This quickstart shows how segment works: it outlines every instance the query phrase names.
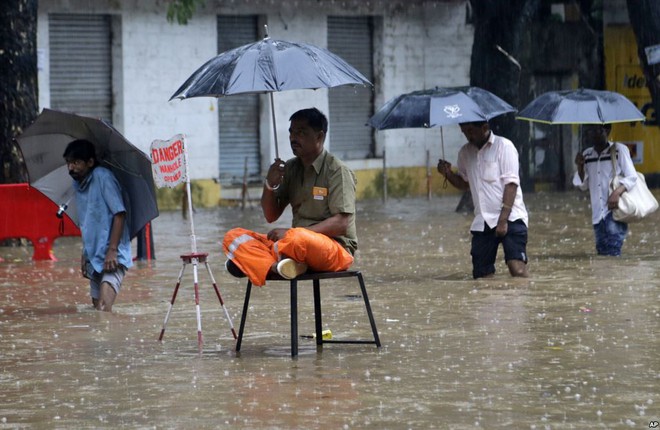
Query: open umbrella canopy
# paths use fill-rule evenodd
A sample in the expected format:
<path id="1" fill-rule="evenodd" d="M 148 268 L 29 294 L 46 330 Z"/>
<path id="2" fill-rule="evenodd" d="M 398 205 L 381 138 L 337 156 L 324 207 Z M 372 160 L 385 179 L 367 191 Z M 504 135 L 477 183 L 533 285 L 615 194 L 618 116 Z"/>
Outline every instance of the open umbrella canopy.
<path id="1" fill-rule="evenodd" d="M 439 87 L 402 94 L 390 100 L 377 111 L 368 121 L 368 125 L 380 130 L 402 128 L 417 128 L 440 127 L 446 125 L 478 121 L 487 121 L 497 116 L 517 110 L 500 98 L 488 91 L 477 87 L 461 86 L 459 87 Z"/>
<path id="2" fill-rule="evenodd" d="M 236 48 L 222 53 L 210 60 L 194 72 L 172 96 L 170 100 L 177 98 L 182 99 L 206 96 L 219 97 L 240 94 L 249 94 L 270 93 L 271 113 L 274 131 L 276 157 L 279 158 L 277 135 L 272 93 L 287 90 L 328 88 L 347 85 L 362 86 L 373 85 L 360 72 L 336 55 L 325 49 L 308 44 L 270 39 L 267 35 L 263 40 Z"/>
<path id="3" fill-rule="evenodd" d="M 645 117 L 633 103 L 618 92 L 587 89 L 552 91 L 543 94 L 532 101 L 522 110 L 517 114 L 517 119 L 550 124 L 600 124 L 624 122 L 644 121 Z"/>
<path id="4" fill-rule="evenodd" d="M 72 141 L 78 139 L 87 139 L 95 145 L 97 159 L 101 165 L 111 170 L 121 185 L 124 193 L 130 235 L 132 239 L 151 220 L 158 216 L 158 210 L 150 158 L 121 135 L 113 126 L 102 120 L 48 109 L 44 109 L 34 122 L 16 139 L 24 157 L 28 173 L 30 184 L 44 194 L 58 205 L 68 205 L 67 215 L 78 225 L 78 216 L 75 203 L 72 181 L 63 157 L 66 146 Z"/>
<path id="5" fill-rule="evenodd" d="M 277 92 L 287 90 L 328 88 L 346 85 L 371 85 L 367 78 L 341 58 L 327 50 L 313 45 L 272 39 L 266 36 L 263 40 L 236 48 L 218 55 L 196 70 L 172 96 L 170 100 L 177 98 L 181 99 L 204 96 L 213 96 L 217 97 L 240 94 Z"/>

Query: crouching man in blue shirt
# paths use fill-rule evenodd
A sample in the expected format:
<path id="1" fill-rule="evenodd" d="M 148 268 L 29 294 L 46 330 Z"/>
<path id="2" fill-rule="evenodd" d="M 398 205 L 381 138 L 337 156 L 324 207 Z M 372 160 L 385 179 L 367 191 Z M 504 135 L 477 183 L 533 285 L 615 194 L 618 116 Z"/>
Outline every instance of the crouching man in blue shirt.
<path id="1" fill-rule="evenodd" d="M 74 180 L 73 186 L 76 193 L 76 202 L 83 245 L 81 264 L 82 275 L 90 280 L 90 290 L 93 306 L 98 310 L 110 312 L 120 288 L 127 269 L 132 266 L 131 248 L 128 228 L 126 224 L 126 210 L 119 182 L 111 171 L 98 165 L 94 145 L 86 140 L 75 140 L 68 144 L 63 155 L 70 175 Z"/>

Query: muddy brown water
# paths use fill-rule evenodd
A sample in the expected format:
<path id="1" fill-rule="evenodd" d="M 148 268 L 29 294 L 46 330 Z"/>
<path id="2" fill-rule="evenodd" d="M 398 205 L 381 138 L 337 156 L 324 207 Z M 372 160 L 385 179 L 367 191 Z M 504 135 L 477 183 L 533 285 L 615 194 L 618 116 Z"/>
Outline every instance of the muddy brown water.
<path id="1" fill-rule="evenodd" d="M 313 339 L 301 338 L 299 359 L 290 358 L 289 293 L 286 283 L 273 283 L 253 291 L 241 353 L 235 353 L 233 336 L 204 269 L 199 271 L 204 347 L 199 354 L 191 266 L 187 268 L 162 344 L 157 340 L 181 265 L 180 255 L 190 252 L 190 228 L 179 212 L 165 212 L 153 222 L 157 260 L 137 263 L 130 271 L 111 315 L 90 309 L 87 285 L 78 275 L 79 238 L 62 238 L 55 243 L 56 262 L 31 262 L 31 247 L 0 247 L 0 371 L 0 428 L 41 429 L 134 428 L 138 429 L 225 428 L 266 429 L 416 429 L 526 428 L 531 429 L 648 428 L 660 419 L 660 385 L 659 214 L 632 226 L 621 258 L 596 257 L 587 198 L 572 192 L 525 195 L 531 218 L 528 250 L 530 279 L 510 279 L 500 253 L 495 278 L 475 281 L 470 277 L 470 215 L 454 213 L 458 197 L 360 202 L 358 224 L 360 247 L 355 266 L 363 272 L 383 347 L 331 344 L 317 350 Z M 223 233 L 235 225 L 266 231 L 259 208 L 197 210 L 194 218 L 198 250 L 209 253 L 209 262 L 237 331 L 246 283 L 227 274 L 219 246 Z M 335 281 L 323 287 L 324 325 L 337 338 L 371 336 L 356 282 Z M 299 294 L 299 334 L 312 335 L 314 329 L 311 289 L 302 287 Z M 274 225 L 285 226 L 291 219 L 286 217 Z"/>

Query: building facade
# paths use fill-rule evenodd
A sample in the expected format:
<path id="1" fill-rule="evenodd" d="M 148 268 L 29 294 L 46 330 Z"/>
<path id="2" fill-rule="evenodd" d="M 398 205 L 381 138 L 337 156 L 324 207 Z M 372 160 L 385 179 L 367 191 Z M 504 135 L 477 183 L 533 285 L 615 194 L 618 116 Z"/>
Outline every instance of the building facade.
<path id="1" fill-rule="evenodd" d="M 389 99 L 409 91 L 444 86 L 468 85 L 474 32 L 468 0 L 206 0 L 186 26 L 166 21 L 168 2 L 161 0 L 40 0 L 38 23 L 39 105 L 108 119 L 135 145 L 147 152 L 151 142 L 181 133 L 187 136 L 194 201 L 201 206 L 214 206 L 225 200 L 237 200 L 247 188 L 249 197 L 259 199 L 261 178 L 275 157 L 276 137 L 281 159 L 293 156 L 288 145 L 288 117 L 298 109 L 315 106 L 328 115 L 330 126 L 326 147 L 348 163 L 358 176 L 358 198 L 381 198 L 385 181 L 392 194 L 419 195 L 457 191 L 443 188 L 435 167 L 438 158 L 455 159 L 464 139 L 457 127 L 376 131 L 365 124 L 371 115 Z M 650 95 L 642 83 L 629 88 L 616 73 L 622 70 L 641 72 L 624 0 L 612 0 L 590 13 L 602 16 L 602 28 L 585 25 L 586 18 L 572 1 L 546 0 L 530 30 L 529 44 L 521 61 L 520 93 L 523 104 L 546 91 L 581 87 L 610 89 L 624 93 L 641 107 L 649 105 Z M 197 68 L 220 53 L 264 38 L 266 25 L 270 38 L 314 44 L 340 56 L 370 79 L 374 88 L 341 88 L 287 91 L 273 94 L 274 128 L 269 95 L 253 95 L 169 100 L 174 93 Z M 573 159 L 580 146 L 576 129 L 537 125 L 531 128 L 529 142 L 518 142 L 521 159 L 521 175 L 529 190 L 568 190 L 574 166 Z M 649 110 L 647 125 L 617 126 L 612 137 L 628 142 L 638 155 L 637 166 L 654 184 L 659 158 L 652 141 L 656 140 L 655 113 Z M 159 190 L 159 202 L 163 208 L 180 206 L 180 190 Z"/>
<path id="2" fill-rule="evenodd" d="M 469 21 L 469 6 L 466 0 L 423 1 L 301 0 L 207 0 L 186 26 L 166 20 L 167 3 L 159 0 L 40 0 L 39 5 L 38 32 L 39 106 L 107 119 L 133 143 L 147 153 L 152 141 L 182 133 L 187 137 L 191 178 L 196 188 L 195 197 L 200 205 L 215 205 L 222 199 L 233 198 L 245 178 L 256 185 L 275 157 L 274 132 L 277 136 L 281 159 L 292 157 L 288 142 L 288 118 L 295 110 L 315 106 L 327 114 L 330 122 L 327 147 L 347 162 L 358 174 L 359 198 L 378 197 L 384 154 L 391 178 L 397 178 L 397 169 L 407 170 L 399 179 L 414 193 L 425 186 L 426 164 L 434 165 L 443 151 L 448 159 L 454 159 L 463 140 L 457 126 L 444 129 L 444 149 L 440 147 L 440 130 L 405 130 L 377 131 L 365 125 L 370 116 L 389 99 L 405 92 L 437 86 L 468 85 L 473 29 Z M 266 24 L 270 38 L 307 43 L 328 49 L 357 68 L 374 83 L 373 88 L 341 88 L 279 92 L 273 95 L 275 132 L 271 120 L 270 100 L 267 95 L 245 95 L 220 98 L 169 99 L 179 87 L 200 65 L 222 52 L 263 38 Z"/>

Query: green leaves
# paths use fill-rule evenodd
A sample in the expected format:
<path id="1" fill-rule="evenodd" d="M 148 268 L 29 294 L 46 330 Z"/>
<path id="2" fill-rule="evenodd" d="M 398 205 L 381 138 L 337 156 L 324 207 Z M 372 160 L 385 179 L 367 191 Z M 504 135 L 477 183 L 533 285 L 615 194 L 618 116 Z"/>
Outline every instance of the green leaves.
<path id="1" fill-rule="evenodd" d="M 172 0 L 167 9 L 167 19 L 171 24 L 176 19 L 177 23 L 181 25 L 187 25 L 188 22 L 192 17 L 197 7 L 204 5 L 204 0 Z"/>

